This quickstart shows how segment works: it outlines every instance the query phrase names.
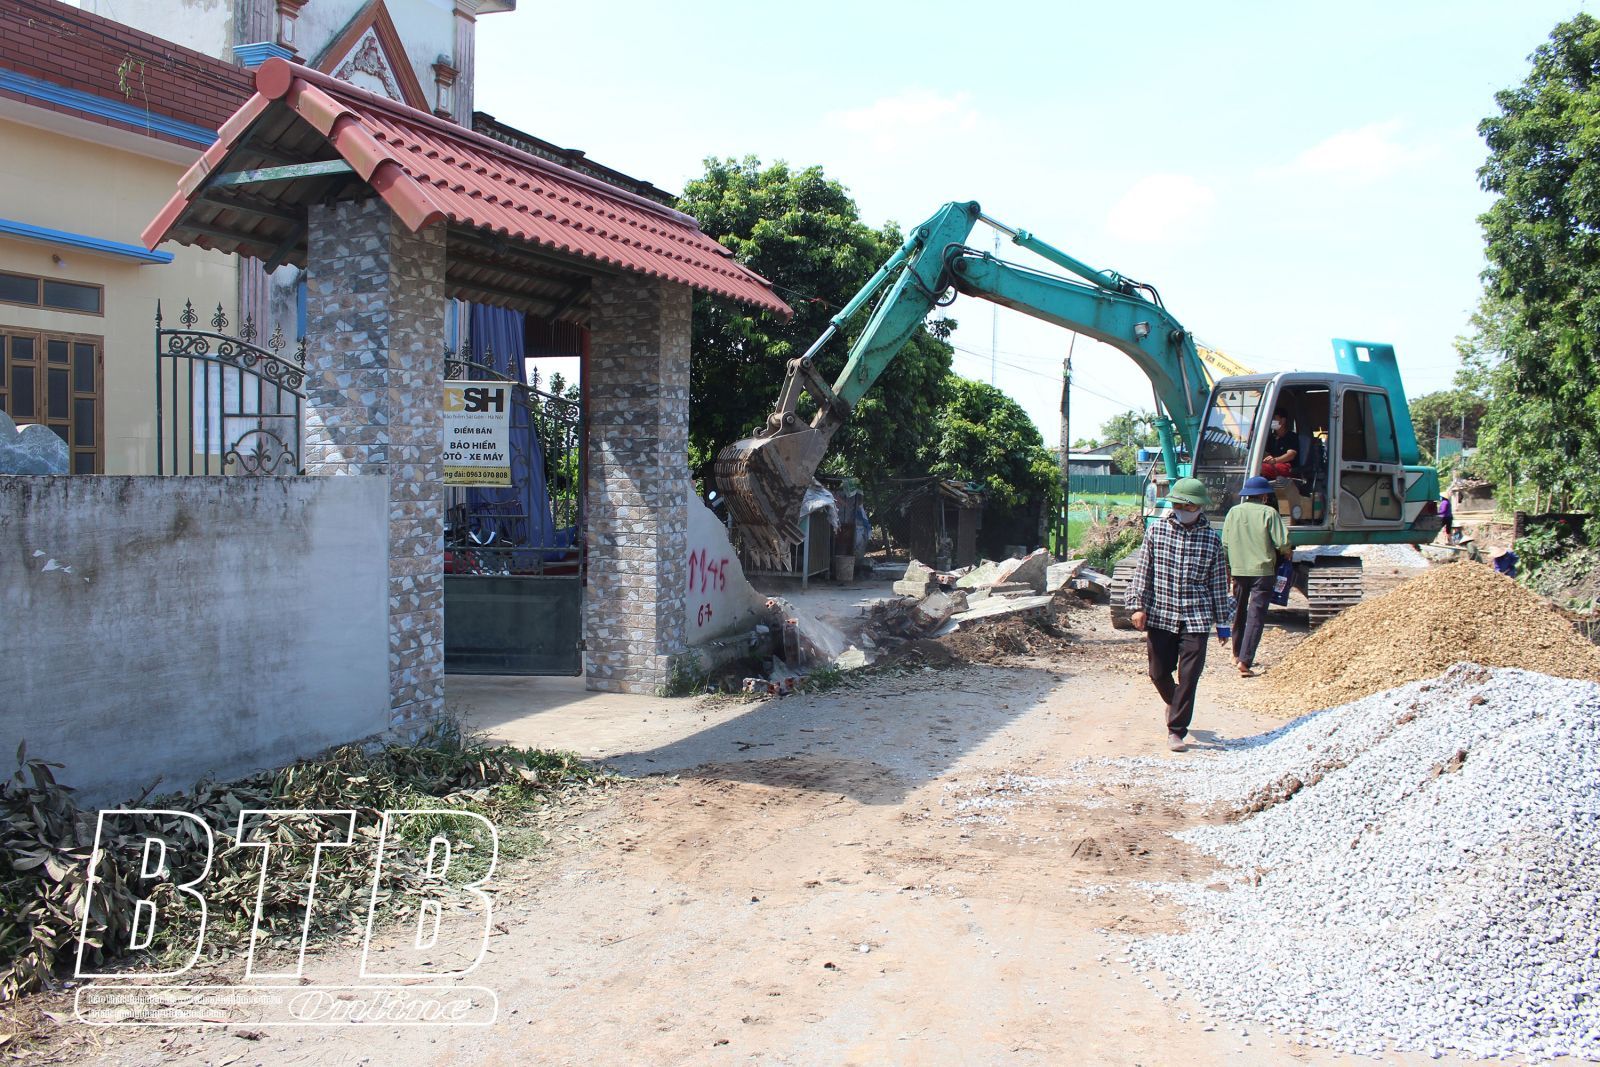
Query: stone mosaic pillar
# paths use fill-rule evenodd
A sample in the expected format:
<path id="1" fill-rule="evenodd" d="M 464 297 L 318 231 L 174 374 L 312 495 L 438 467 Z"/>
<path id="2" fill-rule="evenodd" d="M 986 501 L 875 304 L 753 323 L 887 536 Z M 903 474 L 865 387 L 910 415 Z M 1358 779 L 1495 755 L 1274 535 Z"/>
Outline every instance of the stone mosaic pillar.
<path id="1" fill-rule="evenodd" d="M 584 599 L 585 672 L 588 689 L 651 694 L 666 681 L 672 660 L 686 649 L 684 626 L 688 545 L 688 507 L 691 490 L 687 456 L 690 354 L 691 293 L 686 287 L 640 276 L 597 277 L 591 293 L 591 334 L 585 386 L 588 457 L 587 512 L 588 583 Z"/>
<path id="2" fill-rule="evenodd" d="M 379 199 L 312 206 L 308 234 L 306 469 L 309 475 L 380 475 L 388 478 L 390 726 L 400 735 L 412 738 L 443 709 L 443 492 L 440 449 L 445 313 L 445 235 L 439 225 L 412 234 Z"/>

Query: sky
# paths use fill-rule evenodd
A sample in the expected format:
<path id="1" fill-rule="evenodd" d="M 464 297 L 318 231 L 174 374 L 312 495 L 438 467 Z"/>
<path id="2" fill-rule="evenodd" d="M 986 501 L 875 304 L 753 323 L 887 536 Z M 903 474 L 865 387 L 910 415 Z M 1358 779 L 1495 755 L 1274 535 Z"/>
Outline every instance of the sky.
<path id="1" fill-rule="evenodd" d="M 1394 343 L 1409 396 L 1449 387 L 1456 361 L 1453 347 L 1481 293 L 1482 239 L 1477 217 L 1492 202 L 1476 181 L 1485 153 L 1476 125 L 1495 110 L 1492 94 L 1524 80 L 1530 54 L 1556 26 L 1593 2 L 1527 0 L 1310 4 L 1146 0 L 1143 4 L 818 2 L 800 4 L 603 0 L 564 5 L 523 0 L 522 10 L 479 20 L 476 106 L 499 119 L 675 193 L 715 155 L 819 166 L 851 191 L 867 224 L 917 225 L 947 201 L 977 199 L 988 214 L 1093 264 L 1157 286 L 1169 311 L 1201 341 L 1258 370 L 1331 370 L 1333 337 Z M 995 384 L 1029 411 L 1049 447 L 1059 440 L 1061 359 L 1073 350 L 1072 438 L 1091 437 L 1116 412 L 1153 406 L 1149 383 L 1122 353 L 989 303 L 961 297 L 946 313 L 957 320 L 955 372 Z M 993 252 L 993 231 L 978 229 L 969 244 Z M 1001 257 L 1038 265 L 1030 255 L 1006 243 Z"/>

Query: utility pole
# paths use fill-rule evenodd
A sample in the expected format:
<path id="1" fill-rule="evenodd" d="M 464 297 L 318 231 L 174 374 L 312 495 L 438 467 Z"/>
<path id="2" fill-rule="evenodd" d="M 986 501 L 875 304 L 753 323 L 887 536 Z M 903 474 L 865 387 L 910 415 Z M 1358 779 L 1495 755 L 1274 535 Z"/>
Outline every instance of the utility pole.
<path id="1" fill-rule="evenodd" d="M 1063 362 L 1063 378 L 1060 407 L 1060 431 L 1059 462 L 1062 492 L 1060 530 L 1063 551 L 1070 555 L 1070 495 L 1069 486 L 1070 464 L 1070 406 L 1071 360 L 1077 334 L 1073 332 L 1069 346 L 1069 351 Z"/>

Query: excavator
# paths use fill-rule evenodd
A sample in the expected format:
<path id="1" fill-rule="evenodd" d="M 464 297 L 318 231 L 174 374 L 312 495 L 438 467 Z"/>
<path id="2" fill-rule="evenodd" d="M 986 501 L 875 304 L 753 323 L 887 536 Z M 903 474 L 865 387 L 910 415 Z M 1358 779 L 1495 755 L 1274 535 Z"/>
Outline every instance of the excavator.
<path id="1" fill-rule="evenodd" d="M 960 294 L 984 299 L 1103 342 L 1128 355 L 1152 383 L 1162 461 L 1154 473 L 1157 503 L 1146 523 L 1164 515 L 1166 488 L 1176 479 L 1193 475 L 1207 485 L 1212 502 L 1206 519 L 1219 526 L 1246 478 L 1261 471 L 1273 416 L 1281 414 L 1298 444 L 1292 470 L 1273 479 L 1274 501 L 1285 518 L 1294 552 L 1294 584 L 1307 598 L 1313 628 L 1362 599 L 1362 559 L 1326 546 L 1427 543 L 1439 530 L 1437 471 L 1423 466 L 1392 345 L 1334 339 L 1336 372 L 1243 373 L 1213 378 L 1190 333 L 1166 308 L 1156 288 L 1111 270 L 1098 270 L 1024 231 L 985 216 L 977 202 L 951 202 L 914 230 L 802 355 L 789 361 L 776 407 L 755 435 L 720 451 L 714 471 L 748 556 L 760 567 L 790 570 L 791 546 L 800 541 L 799 507 L 832 437 L 928 315 Z M 878 302 L 851 349 L 844 369 L 830 386 L 813 362 L 833 336 L 876 297 Z M 1014 264 L 966 244 L 980 221 L 1065 273 Z M 1131 627 L 1121 596 L 1137 562 L 1137 554 L 1116 567 L 1111 589 L 1112 622 L 1119 628 Z M 799 409 L 802 396 L 810 396 L 816 411 L 807 419 Z"/>

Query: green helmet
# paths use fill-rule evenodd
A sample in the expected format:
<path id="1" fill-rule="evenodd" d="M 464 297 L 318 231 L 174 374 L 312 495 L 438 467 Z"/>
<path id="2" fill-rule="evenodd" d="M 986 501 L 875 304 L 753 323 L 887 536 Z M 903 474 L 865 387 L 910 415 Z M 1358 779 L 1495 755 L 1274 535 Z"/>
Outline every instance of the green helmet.
<path id="1" fill-rule="evenodd" d="M 1167 499 L 1172 502 L 1191 504 L 1206 507 L 1210 504 L 1208 489 L 1200 480 L 1193 478 L 1183 478 L 1174 483 L 1166 495 Z"/>

